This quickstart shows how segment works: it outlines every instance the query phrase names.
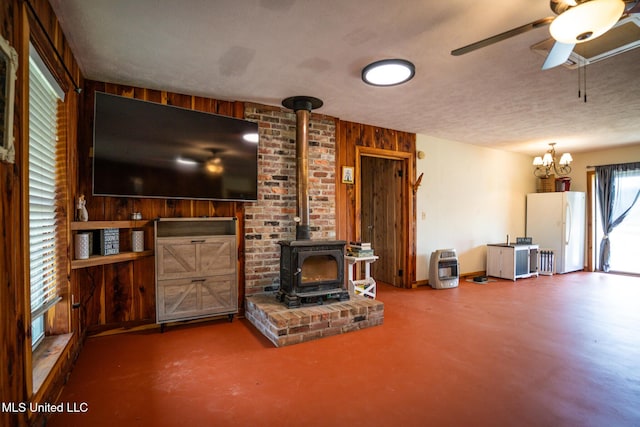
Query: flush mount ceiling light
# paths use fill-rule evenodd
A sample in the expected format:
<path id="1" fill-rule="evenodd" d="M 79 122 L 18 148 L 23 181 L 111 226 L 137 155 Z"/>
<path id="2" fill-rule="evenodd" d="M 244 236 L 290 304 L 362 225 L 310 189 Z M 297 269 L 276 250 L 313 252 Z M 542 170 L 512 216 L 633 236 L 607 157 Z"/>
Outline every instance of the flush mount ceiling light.
<path id="1" fill-rule="evenodd" d="M 411 62 L 400 59 L 387 59 L 374 62 L 366 66 L 362 71 L 362 79 L 365 83 L 376 86 L 392 86 L 401 84 L 410 80 L 415 74 L 415 67 Z"/>
<path id="2" fill-rule="evenodd" d="M 550 26 L 549 30 L 554 39 L 559 42 L 569 44 L 581 43 L 598 37 L 603 34 L 615 25 L 621 16 L 625 8 L 625 4 L 623 0 L 593 0 L 589 1 L 581 2 L 576 6 L 573 6 L 554 19 Z"/>

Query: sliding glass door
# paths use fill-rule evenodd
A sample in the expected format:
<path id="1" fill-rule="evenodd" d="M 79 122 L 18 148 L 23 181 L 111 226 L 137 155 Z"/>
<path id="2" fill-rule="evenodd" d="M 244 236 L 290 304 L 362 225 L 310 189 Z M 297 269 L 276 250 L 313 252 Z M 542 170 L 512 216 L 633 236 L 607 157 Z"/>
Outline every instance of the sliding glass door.
<path id="1" fill-rule="evenodd" d="M 640 274 L 640 231 L 640 202 L 636 202 L 631 208 L 622 222 L 609 233 L 610 246 L 609 271 L 623 273 Z M 640 170 L 634 170 L 620 175 L 616 180 L 616 197 L 626 199 L 627 207 L 640 190 Z M 602 228 L 602 220 L 600 212 L 600 198 L 596 190 L 596 195 L 598 207 L 596 211 L 596 237 L 595 242 L 596 260 L 600 260 L 600 243 L 604 235 Z M 603 269 L 598 264 L 597 269 Z"/>

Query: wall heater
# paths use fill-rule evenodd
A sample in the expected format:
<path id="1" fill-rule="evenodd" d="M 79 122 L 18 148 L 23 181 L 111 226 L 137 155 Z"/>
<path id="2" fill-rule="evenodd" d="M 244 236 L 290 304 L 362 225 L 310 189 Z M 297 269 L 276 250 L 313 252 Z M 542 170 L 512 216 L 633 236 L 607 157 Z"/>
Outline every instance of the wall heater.
<path id="1" fill-rule="evenodd" d="M 459 263 L 455 249 L 441 249 L 433 252 L 431 256 L 429 275 L 429 285 L 435 289 L 445 289 L 457 287 L 459 283 Z"/>

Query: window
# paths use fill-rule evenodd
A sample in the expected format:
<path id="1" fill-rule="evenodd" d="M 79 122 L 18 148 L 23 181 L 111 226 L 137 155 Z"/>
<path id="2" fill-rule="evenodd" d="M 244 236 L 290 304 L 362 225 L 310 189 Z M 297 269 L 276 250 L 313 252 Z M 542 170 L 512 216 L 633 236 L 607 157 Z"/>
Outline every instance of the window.
<path id="1" fill-rule="evenodd" d="M 57 287 L 59 280 L 58 258 L 60 251 L 58 227 L 60 215 L 59 206 L 61 202 L 59 195 L 61 176 L 59 172 L 59 159 L 61 146 L 58 142 L 58 124 L 60 108 L 64 95 L 33 47 L 31 45 L 29 63 L 29 182 L 28 186 L 29 214 L 29 258 L 31 298 L 32 344 L 33 349 L 41 342 L 45 335 L 45 318 L 47 311 L 60 300 Z"/>

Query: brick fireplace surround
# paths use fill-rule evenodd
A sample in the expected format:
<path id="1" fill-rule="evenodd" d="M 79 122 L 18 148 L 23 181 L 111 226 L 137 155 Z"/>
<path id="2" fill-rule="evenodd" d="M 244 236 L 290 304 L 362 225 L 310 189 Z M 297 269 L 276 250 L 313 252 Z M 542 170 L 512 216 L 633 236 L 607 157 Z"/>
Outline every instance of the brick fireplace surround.
<path id="1" fill-rule="evenodd" d="M 260 133 L 258 187 L 258 202 L 245 204 L 245 292 L 247 296 L 272 292 L 278 288 L 281 249 L 278 242 L 284 240 L 295 240 L 296 236 L 294 217 L 296 213 L 296 116 L 294 112 L 275 107 L 245 103 L 245 118 L 258 123 Z M 335 122 L 333 118 L 312 114 L 309 123 L 309 171 L 311 240 L 336 240 L 335 192 Z"/>
<path id="2" fill-rule="evenodd" d="M 247 298 L 245 315 L 252 324 L 277 347 L 281 347 L 348 332 L 382 324 L 384 315 L 384 304 L 379 301 L 360 296 L 351 296 L 350 300 L 342 302 L 333 302 L 329 304 L 290 309 L 271 295 L 256 295 Z"/>
<path id="3" fill-rule="evenodd" d="M 280 265 L 280 240 L 295 240 L 296 192 L 296 113 L 281 108 L 247 103 L 245 107 L 245 119 L 258 122 L 260 132 L 258 201 L 245 206 L 245 315 L 256 328 L 278 347 L 293 344 L 383 324 L 384 306 L 382 302 L 352 295 L 350 300 L 290 309 L 276 300 L 275 293 L 279 287 Z M 333 118 L 313 113 L 309 121 L 309 188 L 310 228 L 312 240 L 336 240 L 336 209 L 335 205 L 336 185 L 335 166 L 336 126 Z"/>

